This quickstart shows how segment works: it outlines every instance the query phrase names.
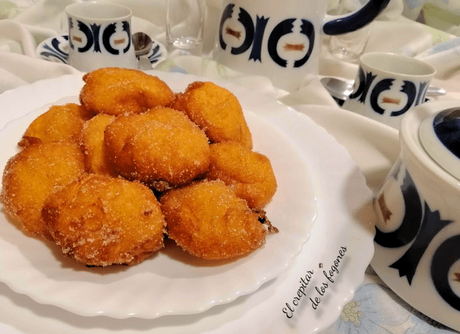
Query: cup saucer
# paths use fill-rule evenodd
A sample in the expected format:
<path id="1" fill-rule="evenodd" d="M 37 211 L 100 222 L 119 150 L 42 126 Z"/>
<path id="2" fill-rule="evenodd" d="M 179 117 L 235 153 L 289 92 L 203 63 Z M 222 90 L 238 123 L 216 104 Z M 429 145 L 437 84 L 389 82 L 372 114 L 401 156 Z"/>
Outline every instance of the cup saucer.
<path id="1" fill-rule="evenodd" d="M 36 57 L 53 62 L 68 64 L 68 53 L 69 47 L 68 36 L 67 34 L 63 34 L 46 39 L 39 44 L 36 50 Z M 162 44 L 154 40 L 153 39 L 152 49 L 145 55 L 140 57 L 143 61 L 139 61 L 139 68 L 147 70 L 152 68 L 167 57 L 167 50 Z M 143 68 L 145 63 L 151 65 L 147 68 Z"/>

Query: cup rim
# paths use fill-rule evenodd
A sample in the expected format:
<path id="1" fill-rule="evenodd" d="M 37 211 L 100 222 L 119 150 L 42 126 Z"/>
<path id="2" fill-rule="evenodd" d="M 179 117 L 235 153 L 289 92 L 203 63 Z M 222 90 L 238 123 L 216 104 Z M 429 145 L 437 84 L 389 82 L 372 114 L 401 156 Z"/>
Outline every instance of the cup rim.
<path id="1" fill-rule="evenodd" d="M 132 15 L 132 10 L 128 7 L 119 4 L 111 3 L 86 2 L 85 2 L 83 3 L 74 3 L 69 5 L 65 7 L 65 11 L 67 15 L 78 19 L 85 20 L 110 21 L 116 20 L 129 19 Z M 115 8 L 121 11 L 126 12 L 124 14 L 115 16 L 107 17 L 103 17 L 87 15 L 83 15 L 78 11 L 81 9 L 86 9 L 89 14 L 92 8 L 94 9 L 95 7 L 102 8 Z"/>
<path id="2" fill-rule="evenodd" d="M 433 77 L 437 72 L 436 68 L 430 64 L 422 60 L 416 58 L 394 53 L 384 52 L 370 52 L 364 54 L 360 56 L 359 61 L 360 64 L 373 69 L 380 72 L 385 72 L 393 76 L 422 78 L 425 77 Z M 370 62 L 369 58 L 374 59 L 379 57 L 382 58 L 382 57 L 389 58 L 403 62 L 415 64 L 424 72 L 419 74 L 413 73 L 404 73 L 381 67 L 375 65 L 375 61 Z"/>

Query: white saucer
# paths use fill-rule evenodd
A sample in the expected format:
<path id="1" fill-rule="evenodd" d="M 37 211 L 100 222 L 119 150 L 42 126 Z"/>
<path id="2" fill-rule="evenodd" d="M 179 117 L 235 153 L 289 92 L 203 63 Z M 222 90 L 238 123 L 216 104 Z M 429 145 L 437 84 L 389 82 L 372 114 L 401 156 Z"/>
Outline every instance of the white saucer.
<path id="1" fill-rule="evenodd" d="M 39 44 L 36 50 L 36 57 L 49 61 L 60 63 L 68 64 L 68 53 L 69 49 L 68 36 L 69 35 L 65 34 L 48 38 Z M 146 59 L 150 64 L 152 68 L 162 60 L 166 59 L 167 55 L 167 51 L 165 47 L 160 43 L 153 40 L 152 48 L 147 54 L 141 57 Z M 143 62 L 139 62 L 140 65 Z"/>

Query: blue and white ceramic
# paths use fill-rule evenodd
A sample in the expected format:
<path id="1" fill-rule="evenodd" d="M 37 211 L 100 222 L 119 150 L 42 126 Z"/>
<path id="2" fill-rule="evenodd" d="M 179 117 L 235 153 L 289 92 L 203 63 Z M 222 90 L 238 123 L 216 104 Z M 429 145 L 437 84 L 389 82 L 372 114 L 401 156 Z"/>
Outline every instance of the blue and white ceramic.
<path id="1" fill-rule="evenodd" d="M 69 47 L 68 36 L 67 34 L 52 37 L 45 40 L 39 44 L 36 50 L 36 56 L 42 59 L 53 62 L 68 64 Z M 152 68 L 162 60 L 166 59 L 168 53 L 165 46 L 158 42 L 154 40 L 150 51 L 146 54 L 139 58 L 146 59 L 149 65 L 149 68 L 144 68 L 147 69 Z M 141 64 L 139 63 L 138 67 L 141 69 Z"/>
<path id="2" fill-rule="evenodd" d="M 65 8 L 68 20 L 69 37 L 68 41 L 69 45 L 68 63 L 79 70 L 84 72 L 88 72 L 103 67 L 109 67 L 138 68 L 138 61 L 135 55 L 131 32 L 131 23 L 132 11 L 127 7 L 110 3 L 80 2 L 69 5 Z"/>
<path id="3" fill-rule="evenodd" d="M 357 113 L 378 121 L 395 128 L 399 129 L 401 121 L 407 111 L 425 101 L 425 96 L 430 83 L 436 72 L 434 67 L 418 59 L 396 54 L 377 52 L 363 54 L 360 58 L 358 71 L 353 91 L 343 105 L 343 108 Z"/>
<path id="4" fill-rule="evenodd" d="M 458 171 L 460 164 L 460 124 L 459 120 L 460 108 L 460 101 L 435 101 L 417 106 L 402 119 L 400 131 L 400 155 L 382 186 L 375 193 L 374 205 L 378 216 L 375 240 L 375 254 L 371 265 L 388 286 L 412 306 L 428 316 L 456 330 L 460 330 L 460 180 Z"/>
<path id="5" fill-rule="evenodd" d="M 431 157 L 443 168 L 458 179 L 460 179 L 460 107 L 453 107 L 440 112 L 429 117 L 422 122 L 420 129 L 420 138 L 424 148 Z"/>
<path id="6" fill-rule="evenodd" d="M 217 42 L 214 51 L 214 59 L 231 68 L 244 73 L 268 76 L 276 87 L 289 91 L 298 89 L 305 74 L 319 74 L 319 55 L 321 47 L 321 35 L 335 35 L 350 32 L 361 28 L 372 21 L 388 4 L 390 0 L 369 0 L 364 7 L 357 11 L 343 16 L 327 16 L 327 9 L 328 1 L 322 0 L 224 0 Z"/>

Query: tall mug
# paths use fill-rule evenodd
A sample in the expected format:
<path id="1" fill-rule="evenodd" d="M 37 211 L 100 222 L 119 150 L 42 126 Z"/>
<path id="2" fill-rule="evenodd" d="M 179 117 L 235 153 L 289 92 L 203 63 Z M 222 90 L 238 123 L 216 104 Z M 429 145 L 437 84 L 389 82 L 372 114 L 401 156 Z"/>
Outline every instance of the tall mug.
<path id="1" fill-rule="evenodd" d="M 70 65 L 83 72 L 88 72 L 103 67 L 113 67 L 134 68 L 138 68 L 138 61 L 135 55 L 134 48 L 132 41 L 131 24 L 132 11 L 127 7 L 116 4 L 108 3 L 84 2 L 79 2 L 68 5 L 65 9 L 68 18 L 69 34 L 69 56 L 68 60 Z"/>
<path id="2" fill-rule="evenodd" d="M 234 70 L 247 74 L 263 75 L 269 78 L 275 87 L 288 91 L 295 91 L 300 87 L 306 74 L 317 75 L 319 71 L 319 58 L 321 47 L 321 37 L 325 35 L 333 36 L 359 30 L 370 22 L 386 7 L 390 0 L 369 0 L 364 6 L 352 13 L 342 16 L 332 16 L 327 14 L 327 0 L 223 0 L 222 12 L 216 44 L 212 57 L 218 62 Z"/>
<path id="3" fill-rule="evenodd" d="M 168 51 L 181 50 L 182 52 L 196 55 L 200 55 L 202 51 L 205 10 L 205 0 L 167 0 L 166 25 L 166 34 L 168 47 Z"/>

